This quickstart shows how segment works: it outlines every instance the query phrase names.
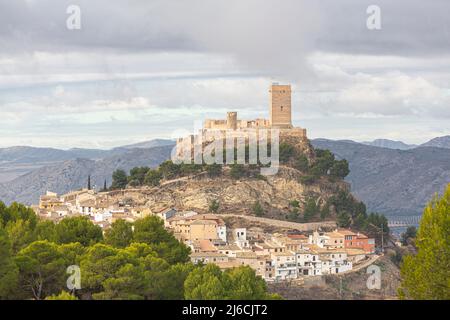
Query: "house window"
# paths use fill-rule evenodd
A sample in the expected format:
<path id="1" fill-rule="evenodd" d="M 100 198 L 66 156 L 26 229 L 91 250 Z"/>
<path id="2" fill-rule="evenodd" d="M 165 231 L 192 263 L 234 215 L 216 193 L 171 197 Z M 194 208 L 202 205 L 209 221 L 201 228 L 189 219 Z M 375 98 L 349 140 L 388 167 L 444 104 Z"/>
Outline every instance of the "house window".
<path id="1" fill-rule="evenodd" d="M 280 107 L 281 111 L 283 111 L 283 106 Z"/>

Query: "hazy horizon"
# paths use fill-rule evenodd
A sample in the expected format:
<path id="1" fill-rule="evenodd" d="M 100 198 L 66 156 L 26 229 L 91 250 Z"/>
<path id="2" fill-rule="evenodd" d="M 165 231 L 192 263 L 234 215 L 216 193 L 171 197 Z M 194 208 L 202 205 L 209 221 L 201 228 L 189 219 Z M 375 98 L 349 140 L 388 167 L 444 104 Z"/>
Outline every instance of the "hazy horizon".
<path id="1" fill-rule="evenodd" d="M 107 147 L 87 148 L 80 146 L 71 146 L 63 148 L 43 145 L 16 145 L 4 146 L 0 145 L 0 149 L 12 148 L 19 147 L 47 148 L 51 148 L 63 150 L 78 149 L 89 149 L 108 150 L 120 147 L 137 144 L 154 140 L 171 140 L 174 142 L 176 141 L 170 137 L 163 137 L 155 137 L 144 140 L 134 141 L 130 141 L 122 143 L 116 142 L 117 143 L 112 142 L 114 145 Z M 409 145 L 415 145 L 419 146 L 431 140 L 431 139 L 424 140 L 423 142 L 417 143 L 409 143 L 403 140 L 395 140 L 384 138 L 378 138 L 371 140 L 365 140 L 361 141 L 352 139 L 348 139 L 344 138 L 340 139 L 334 139 L 326 137 L 307 137 L 312 140 L 317 139 L 323 139 L 337 141 L 346 141 L 344 140 L 352 141 L 357 143 L 372 142 L 376 140 L 387 140 L 395 142 L 400 142 Z M 439 138 L 438 136 L 433 138 Z M 439 137 L 444 137 L 443 135 Z"/>

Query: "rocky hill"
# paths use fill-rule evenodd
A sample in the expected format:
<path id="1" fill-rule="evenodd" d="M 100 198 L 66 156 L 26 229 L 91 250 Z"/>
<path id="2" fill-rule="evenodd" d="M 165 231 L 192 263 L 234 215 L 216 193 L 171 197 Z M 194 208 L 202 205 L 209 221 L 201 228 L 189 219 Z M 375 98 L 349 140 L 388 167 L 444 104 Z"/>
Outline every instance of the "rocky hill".
<path id="1" fill-rule="evenodd" d="M 337 141 L 322 139 L 316 139 L 311 142 L 316 148 L 329 149 L 337 156 L 349 160 L 350 172 L 346 179 L 351 185 L 352 193 L 358 198 L 365 202 L 369 210 L 378 212 L 388 215 L 420 215 L 425 205 L 435 192 L 441 192 L 450 181 L 450 149 L 427 147 L 420 147 L 408 150 L 395 150 L 386 148 L 374 147 L 358 143 L 345 141 Z"/>
<path id="2" fill-rule="evenodd" d="M 308 198 L 315 198 L 318 204 L 323 204 L 340 190 L 349 190 L 349 185 L 343 181 L 330 181 L 324 178 L 319 180 L 315 183 L 307 185 L 300 182 L 303 174 L 295 169 L 284 166 L 279 169 L 278 174 L 264 178 L 256 176 L 237 179 L 230 176 L 230 168 L 226 167 L 221 175 L 217 177 L 211 177 L 205 172 L 189 177 L 184 177 L 164 182 L 160 186 L 153 188 L 140 188 L 108 192 L 108 199 L 118 202 L 127 199 L 127 203 L 131 203 L 136 206 L 146 206 L 156 211 L 169 207 L 175 207 L 181 210 L 193 210 L 202 213 L 208 212 L 210 204 L 216 200 L 219 204 L 218 213 L 239 214 L 254 214 L 253 209 L 254 204 L 258 201 L 264 209 L 264 216 L 279 219 L 286 219 L 290 209 L 290 202 L 294 200 L 299 201 L 300 212 L 303 211 Z M 332 213 L 329 218 L 333 217 Z"/>

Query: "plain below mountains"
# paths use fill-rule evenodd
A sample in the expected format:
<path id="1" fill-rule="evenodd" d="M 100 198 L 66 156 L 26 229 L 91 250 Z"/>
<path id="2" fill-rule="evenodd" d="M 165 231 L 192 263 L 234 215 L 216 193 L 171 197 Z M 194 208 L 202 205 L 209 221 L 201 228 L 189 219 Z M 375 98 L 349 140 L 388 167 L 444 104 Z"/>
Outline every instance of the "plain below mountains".
<path id="1" fill-rule="evenodd" d="M 450 183 L 450 136 L 434 139 L 418 147 L 401 150 L 397 144 L 384 143 L 384 147 L 349 141 L 337 141 L 318 139 L 312 141 L 313 147 L 331 150 L 339 158 L 346 158 L 349 162 L 351 172 L 346 180 L 351 183 L 352 193 L 367 204 L 369 210 L 391 215 L 420 215 L 424 207 L 434 193 L 442 191 L 447 183 Z M 5 170 L 15 170 L 15 177 L 0 182 L 0 200 L 9 203 L 16 200 L 27 204 L 37 203 L 39 196 L 48 190 L 61 193 L 87 186 L 87 176 L 91 176 L 92 184 L 101 189 L 105 180 L 110 184 L 112 172 L 117 169 L 128 170 L 136 166 L 155 166 L 169 158 L 174 142 L 170 140 L 152 140 L 150 141 L 108 150 L 82 149 L 63 150 L 43 148 L 20 147 L 0 149 L 0 179 Z"/>

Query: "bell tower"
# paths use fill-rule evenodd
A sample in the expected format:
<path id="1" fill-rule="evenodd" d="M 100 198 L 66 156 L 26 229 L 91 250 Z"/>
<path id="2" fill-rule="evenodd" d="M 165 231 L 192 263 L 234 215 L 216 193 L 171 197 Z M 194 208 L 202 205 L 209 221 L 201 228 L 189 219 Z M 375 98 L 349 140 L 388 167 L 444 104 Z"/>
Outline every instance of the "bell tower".
<path id="1" fill-rule="evenodd" d="M 277 128 L 284 129 L 288 129 L 292 128 L 291 109 L 291 85 L 280 85 L 277 83 L 273 83 L 270 88 L 269 92 L 270 100 L 270 122 L 272 127 Z"/>

